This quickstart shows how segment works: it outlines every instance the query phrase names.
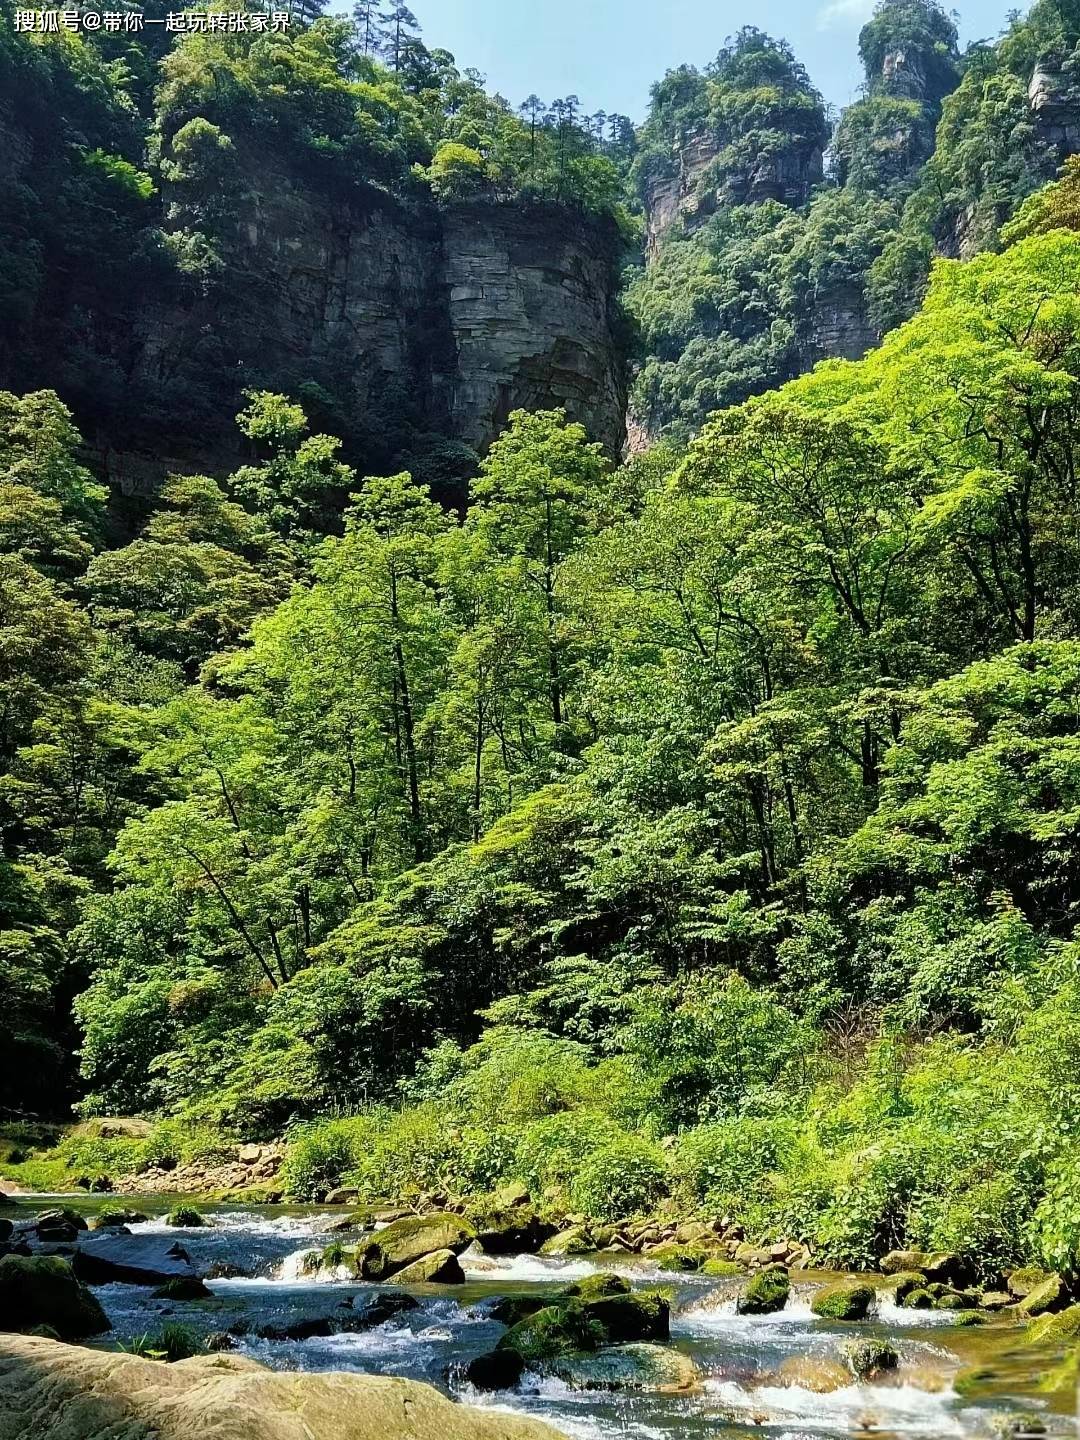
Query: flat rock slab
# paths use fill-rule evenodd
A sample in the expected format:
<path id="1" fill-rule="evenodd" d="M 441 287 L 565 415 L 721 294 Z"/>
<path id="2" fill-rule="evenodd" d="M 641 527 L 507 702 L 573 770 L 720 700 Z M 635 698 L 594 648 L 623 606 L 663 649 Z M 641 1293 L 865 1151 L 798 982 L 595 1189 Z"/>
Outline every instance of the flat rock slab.
<path id="1" fill-rule="evenodd" d="M 559 1432 L 537 1421 L 452 1403 L 430 1386 L 396 1378 L 334 1373 L 272 1372 L 245 1358 L 220 1353 L 168 1365 L 117 1352 L 102 1352 L 25 1336 L 0 1336 L 0 1440 L 193 1440 L 420 1440 L 560 1440 Z"/>
<path id="2" fill-rule="evenodd" d="M 184 1251 L 182 1242 L 171 1236 L 89 1232 L 81 1237 L 72 1257 L 73 1268 L 79 1279 L 88 1284 L 122 1283 L 158 1286 L 172 1279 L 197 1277 L 197 1271 Z"/>

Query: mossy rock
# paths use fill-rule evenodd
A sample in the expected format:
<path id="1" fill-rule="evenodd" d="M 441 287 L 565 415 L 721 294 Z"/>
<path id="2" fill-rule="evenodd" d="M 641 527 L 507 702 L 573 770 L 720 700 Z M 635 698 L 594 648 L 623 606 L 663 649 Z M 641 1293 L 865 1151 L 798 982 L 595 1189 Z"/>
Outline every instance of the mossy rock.
<path id="1" fill-rule="evenodd" d="M 499 1340 L 496 1350 L 512 1349 L 519 1354 L 527 1367 L 532 1368 L 559 1355 L 581 1350 L 596 1350 L 606 1337 L 603 1326 L 596 1320 L 589 1317 L 585 1309 L 577 1306 L 546 1306 L 515 1324 Z"/>
<path id="2" fill-rule="evenodd" d="M 970 1308 L 969 1300 L 962 1295 L 955 1292 L 947 1291 L 936 1295 L 934 1301 L 934 1309 L 944 1311 L 953 1311 L 960 1312 Z"/>
<path id="3" fill-rule="evenodd" d="M 435 1212 L 429 1215 L 405 1217 L 393 1222 L 357 1250 L 357 1274 L 366 1279 L 381 1280 L 393 1275 L 427 1255 L 448 1249 L 458 1256 L 471 1244 L 475 1237 L 473 1226 L 461 1216 L 450 1212 Z"/>
<path id="4" fill-rule="evenodd" d="M 670 1305 L 666 1296 L 657 1291 L 639 1291 L 632 1293 L 615 1294 L 572 1303 L 582 1307 L 589 1320 L 597 1322 L 603 1327 L 605 1343 L 643 1342 L 668 1340 L 669 1335 Z"/>
<path id="5" fill-rule="evenodd" d="M 893 1345 L 887 1341 L 875 1338 L 866 1338 L 848 1342 L 842 1348 L 843 1356 L 853 1375 L 859 1380 L 872 1379 L 879 1375 L 897 1368 L 899 1357 Z"/>
<path id="6" fill-rule="evenodd" d="M 1023 1267 L 1010 1272 L 1006 1279 L 1006 1285 L 1010 1294 L 1018 1299 L 1024 1299 L 1034 1290 L 1052 1277 L 1051 1272 L 1035 1267 Z"/>
<path id="7" fill-rule="evenodd" d="M 477 1244 L 485 1254 L 498 1255 L 534 1252 L 556 1233 L 554 1226 L 541 1220 L 529 1200 L 528 1193 L 522 1186 L 509 1185 L 491 1196 L 482 1199 L 469 1208 L 467 1216 L 475 1231 Z"/>
<path id="8" fill-rule="evenodd" d="M 973 1328 L 987 1323 L 987 1315 L 978 1310 L 970 1309 L 961 1309 L 955 1313 L 955 1324 L 962 1328 Z"/>
<path id="9" fill-rule="evenodd" d="M 144 1223 L 149 1220 L 149 1215 L 135 1209 L 111 1208 L 100 1210 L 94 1219 L 92 1228 L 97 1230 Z"/>
<path id="10" fill-rule="evenodd" d="M 632 1289 L 630 1283 L 626 1278 L 610 1272 L 598 1272 L 584 1277 L 568 1286 L 560 1293 L 559 1301 L 574 1299 L 587 1301 L 619 1295 L 630 1294 Z"/>
<path id="11" fill-rule="evenodd" d="M 592 1352 L 577 1352 L 556 1357 L 545 1366 L 546 1370 L 574 1389 L 620 1391 L 684 1392 L 695 1388 L 699 1381 L 697 1367 L 689 1356 L 673 1348 L 649 1343 L 627 1343 Z"/>
<path id="12" fill-rule="evenodd" d="M 1065 1284 L 1059 1276 L 1053 1274 L 1033 1288 L 1019 1304 L 1017 1308 L 1019 1313 L 1028 1319 L 1034 1319 L 1041 1315 L 1063 1309 L 1068 1305 L 1069 1296 Z"/>
<path id="13" fill-rule="evenodd" d="M 785 1307 L 790 1293 L 790 1281 L 786 1269 L 776 1267 L 761 1271 L 750 1280 L 737 1301 L 738 1314 L 761 1315 L 777 1312 Z"/>
<path id="14" fill-rule="evenodd" d="M 542 1309 L 549 1307 L 551 1301 L 546 1297 L 528 1295 L 500 1297 L 487 1313 L 494 1320 L 507 1326 L 512 1327 Z"/>
<path id="15" fill-rule="evenodd" d="M 926 1310 L 934 1308 L 936 1298 L 933 1293 L 924 1287 L 918 1287 L 910 1291 L 903 1300 L 903 1307 L 915 1310 Z"/>
<path id="16" fill-rule="evenodd" d="M 466 1278 L 457 1256 L 451 1249 L 443 1249 L 424 1256 L 394 1274 L 395 1283 L 400 1285 L 423 1284 L 459 1285 L 464 1283 Z"/>
<path id="17" fill-rule="evenodd" d="M 705 1260 L 701 1267 L 701 1274 L 714 1278 L 729 1278 L 740 1277 L 745 1274 L 743 1268 L 735 1262 L 717 1257 L 712 1257 Z"/>
<path id="18" fill-rule="evenodd" d="M 212 1293 L 200 1278 L 192 1276 L 171 1278 L 154 1290 L 152 1298 L 173 1301 L 192 1301 L 212 1298 Z"/>
<path id="19" fill-rule="evenodd" d="M 1069 1343 L 1080 1340 L 1080 1304 L 1075 1304 L 1057 1314 L 1048 1313 L 1038 1318 L 1029 1325 L 1027 1334 L 1032 1343 L 1043 1344 Z"/>
<path id="20" fill-rule="evenodd" d="M 909 1295 L 915 1291 L 926 1288 L 925 1276 L 916 1271 L 900 1271 L 893 1274 L 877 1285 L 879 1294 L 891 1296 L 897 1304 L 903 1304 Z"/>
<path id="21" fill-rule="evenodd" d="M 875 1292 L 870 1286 L 861 1284 L 841 1283 L 824 1287 L 816 1292 L 811 1301 L 812 1312 L 818 1317 L 842 1322 L 859 1321 L 865 1319 L 875 1299 Z"/>
<path id="22" fill-rule="evenodd" d="M 645 1258 L 662 1270 L 676 1272 L 694 1272 L 700 1269 L 706 1257 L 700 1247 L 689 1245 L 670 1243 L 649 1250 Z"/>
<path id="23" fill-rule="evenodd" d="M 543 1256 L 556 1257 L 579 1255 L 592 1253 L 595 1249 L 595 1243 L 587 1227 L 581 1225 L 571 1227 L 556 1234 L 542 1243 L 538 1252 Z"/>
<path id="24" fill-rule="evenodd" d="M 474 1388 L 484 1391 L 495 1391 L 513 1388 L 519 1381 L 525 1369 L 525 1361 L 517 1351 L 510 1348 L 497 1349 L 474 1358 L 465 1366 L 464 1377 Z"/>
<path id="25" fill-rule="evenodd" d="M 178 1206 L 167 1215 L 165 1223 L 170 1227 L 181 1228 L 205 1228 L 209 1223 L 201 1213 L 192 1207 L 188 1206 Z"/>
<path id="26" fill-rule="evenodd" d="M 77 1340 L 105 1332 L 112 1327 L 95 1295 L 79 1282 L 67 1261 L 58 1256 L 34 1256 L 8 1255 L 0 1258 L 0 1331 L 25 1331 L 41 1325 L 51 1327 L 63 1340 Z"/>

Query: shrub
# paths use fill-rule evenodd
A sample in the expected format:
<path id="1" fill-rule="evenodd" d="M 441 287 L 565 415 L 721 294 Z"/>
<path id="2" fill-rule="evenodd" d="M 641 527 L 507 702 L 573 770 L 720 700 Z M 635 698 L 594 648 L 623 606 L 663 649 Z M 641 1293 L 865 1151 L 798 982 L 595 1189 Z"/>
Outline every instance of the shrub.
<path id="1" fill-rule="evenodd" d="M 173 1227 L 182 1228 L 198 1228 L 205 1227 L 208 1223 L 202 1215 L 197 1210 L 190 1206 L 180 1205 L 171 1210 L 166 1218 L 166 1224 Z"/>
<path id="2" fill-rule="evenodd" d="M 571 1183 L 570 1194 L 573 1205 L 598 1220 L 615 1221 L 648 1212 L 668 1191 L 669 1175 L 663 1152 L 654 1143 L 642 1138 L 628 1135 L 611 1141 L 585 1158 Z"/>
<path id="3" fill-rule="evenodd" d="M 749 1117 L 699 1126 L 681 1135 L 673 1155 L 672 1167 L 675 1186 L 690 1204 L 705 1206 L 720 1213 L 741 1214 L 747 1202 L 759 1196 L 764 1179 L 781 1168 L 783 1160 L 795 1145 L 797 1128 L 793 1122 Z"/>
<path id="4" fill-rule="evenodd" d="M 288 1194 L 303 1200 L 319 1200 L 336 1187 L 358 1166 L 362 1154 L 371 1140 L 372 1126 L 367 1117 L 353 1117 L 344 1119 L 313 1122 L 294 1131 L 289 1138 L 281 1179 Z"/>

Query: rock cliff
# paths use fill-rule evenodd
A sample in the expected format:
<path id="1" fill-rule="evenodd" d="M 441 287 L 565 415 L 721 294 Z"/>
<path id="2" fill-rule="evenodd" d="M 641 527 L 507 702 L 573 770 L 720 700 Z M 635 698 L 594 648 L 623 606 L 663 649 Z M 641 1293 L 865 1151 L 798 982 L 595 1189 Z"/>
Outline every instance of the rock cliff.
<path id="1" fill-rule="evenodd" d="M 201 278 L 178 271 L 174 258 L 192 238 L 201 242 L 199 214 L 167 179 L 161 180 L 160 219 L 165 238 L 148 233 L 145 248 L 157 254 L 153 285 L 133 275 L 130 256 L 110 256 L 108 293 L 97 274 L 44 288 L 15 343 L 0 342 L 0 387 L 54 386 L 71 403 L 106 476 L 123 492 L 146 492 L 171 470 L 226 471 L 242 458 L 233 421 L 246 388 L 271 388 L 315 398 L 315 423 L 344 436 L 351 459 L 378 467 L 397 462 L 417 444 L 449 439 L 483 452 L 514 409 L 564 407 L 614 454 L 624 439 L 625 390 L 617 307 L 619 238 L 614 224 L 559 205 L 478 203 L 438 206 L 422 193 L 398 199 L 372 186 L 332 187 L 238 145 L 237 190 L 213 196 L 227 214 L 214 239 L 223 265 Z M 121 433 L 100 407 L 80 408 L 72 357 L 110 376 L 139 416 L 137 433 Z M 14 118 L 0 112 L 0 187 L 34 163 L 33 147 Z"/>

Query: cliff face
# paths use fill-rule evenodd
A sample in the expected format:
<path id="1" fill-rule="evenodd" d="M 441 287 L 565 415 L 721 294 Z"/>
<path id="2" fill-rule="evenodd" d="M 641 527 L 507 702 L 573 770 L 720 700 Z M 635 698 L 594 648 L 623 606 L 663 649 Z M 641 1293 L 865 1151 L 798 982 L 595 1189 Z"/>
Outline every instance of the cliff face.
<path id="1" fill-rule="evenodd" d="M 484 451 L 514 409 L 562 407 L 616 454 L 624 437 L 625 392 L 616 318 L 615 237 L 610 227 L 555 206 L 526 208 L 479 203 L 446 207 L 402 204 L 374 191 L 329 203 L 303 184 L 283 177 L 247 200 L 239 218 L 226 283 L 201 302 L 148 311 L 140 364 L 146 374 L 185 373 L 193 384 L 208 342 L 216 348 L 215 367 L 236 377 L 237 387 L 272 385 L 289 390 L 310 379 L 332 393 L 362 431 L 365 424 L 394 423 L 396 418 Z"/>
<path id="2" fill-rule="evenodd" d="M 823 179 L 823 151 L 817 143 L 793 141 L 776 152 L 763 152 L 736 168 L 719 167 L 720 145 L 710 133 L 699 133 L 686 140 L 673 154 L 670 173 L 654 176 L 647 184 L 645 198 L 647 255 L 654 258 L 665 232 L 678 219 L 689 233 L 723 205 L 757 204 L 770 199 L 798 208 L 806 203 L 814 186 Z"/>
<path id="3" fill-rule="evenodd" d="M 124 256 L 111 257 L 111 294 L 126 297 L 123 327 L 92 297 L 44 292 L 21 345 L 0 356 L 0 386 L 52 385 L 80 405 L 66 367 L 80 346 L 116 375 L 140 416 L 140 434 L 117 434 L 107 415 L 76 414 L 109 479 L 123 492 L 144 493 L 171 470 L 223 472 L 241 458 L 233 420 L 246 388 L 272 388 L 303 396 L 314 385 L 325 403 L 315 422 L 345 436 L 351 457 L 375 465 L 444 436 L 483 452 L 514 409 L 562 407 L 616 454 L 624 439 L 625 394 L 617 317 L 617 238 L 614 227 L 561 207 L 476 204 L 439 208 L 423 199 L 400 201 L 372 188 L 330 191 L 241 152 L 241 176 L 219 248 L 225 267 L 207 284 L 181 283 L 163 261 L 160 285 L 135 284 Z M 17 124 L 0 116 L 0 179 L 26 164 Z M 161 203 L 167 231 L 192 226 L 182 198 L 164 183 Z"/>
<path id="4" fill-rule="evenodd" d="M 1028 100 L 1041 138 L 1055 148 L 1059 161 L 1080 151 L 1080 87 L 1061 56 L 1051 53 L 1039 58 L 1028 85 Z"/>
<path id="5" fill-rule="evenodd" d="M 443 259 L 440 283 L 455 354 L 449 382 L 450 433 L 477 448 L 483 448 L 504 424 L 511 410 L 562 407 L 615 452 L 624 439 L 625 390 L 616 331 L 610 236 L 600 227 L 569 224 L 566 214 L 554 208 L 531 210 L 474 205 L 450 208 L 443 215 Z"/>

